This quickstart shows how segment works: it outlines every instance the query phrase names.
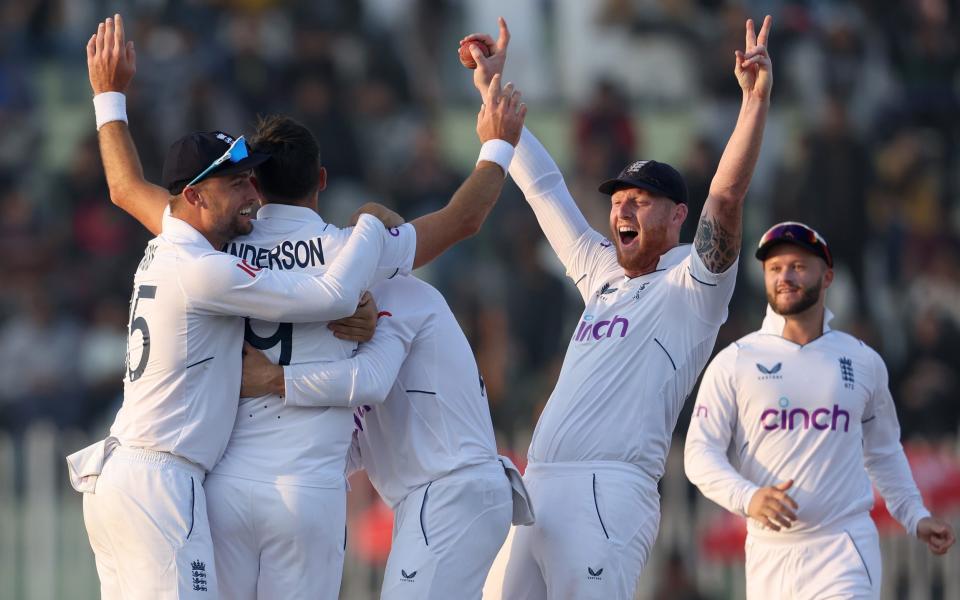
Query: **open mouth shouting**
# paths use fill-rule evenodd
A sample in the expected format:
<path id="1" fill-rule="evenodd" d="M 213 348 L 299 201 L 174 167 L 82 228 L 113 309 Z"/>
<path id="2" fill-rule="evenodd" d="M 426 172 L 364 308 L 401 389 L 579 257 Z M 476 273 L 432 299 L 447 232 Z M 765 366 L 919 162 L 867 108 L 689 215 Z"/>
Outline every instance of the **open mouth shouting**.
<path id="1" fill-rule="evenodd" d="M 621 247 L 628 247 L 638 239 L 638 233 L 637 229 L 629 225 L 620 225 L 618 228 L 618 236 Z"/>

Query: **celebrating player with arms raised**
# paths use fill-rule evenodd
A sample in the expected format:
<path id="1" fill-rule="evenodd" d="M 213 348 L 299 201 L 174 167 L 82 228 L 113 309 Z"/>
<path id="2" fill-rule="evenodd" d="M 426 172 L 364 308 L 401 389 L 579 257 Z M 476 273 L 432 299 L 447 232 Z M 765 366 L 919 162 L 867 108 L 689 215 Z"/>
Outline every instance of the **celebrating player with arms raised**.
<path id="1" fill-rule="evenodd" d="M 337 597 L 343 556 L 345 516 L 345 462 L 352 431 L 352 412 L 348 407 L 309 408 L 285 406 L 282 398 L 276 395 L 242 401 L 229 446 L 201 465 L 207 472 L 224 451 L 207 484 L 210 499 L 209 512 L 223 594 L 230 598 Z M 252 228 L 249 214 L 257 199 L 247 171 L 237 185 L 246 185 L 245 229 L 219 237 L 217 247 L 225 247 L 245 262 L 220 254 L 223 259 L 240 263 L 247 274 L 293 271 L 321 274 L 338 262 L 331 259 L 348 251 L 347 240 L 369 230 L 371 217 L 363 215 L 357 233 L 327 225 L 316 213 L 319 193 L 324 189 L 326 178 L 314 137 L 302 126 L 282 116 L 262 121 L 254 138 L 254 150 L 266 150 L 271 158 L 257 165 L 256 172 L 264 206 Z M 487 93 L 501 100 L 495 110 L 481 111 L 478 127 L 485 143 L 476 168 L 444 208 L 387 232 L 381 227 L 373 231 L 383 247 L 378 279 L 390 277 L 432 260 L 452 244 L 474 233 L 497 199 L 526 112 L 512 87 L 501 90 L 497 79 Z M 98 106 L 99 139 L 112 200 L 157 234 L 165 235 L 170 218 L 163 213 L 171 194 L 180 194 L 204 204 L 213 177 L 232 154 L 208 170 L 164 171 L 165 189 L 146 182 L 125 121 L 114 107 L 106 119 Z M 342 359 L 351 355 L 357 346 L 336 340 L 323 323 L 277 323 L 264 316 L 269 306 L 245 313 L 262 321 L 249 321 L 245 337 L 282 364 Z M 96 104 L 108 99 L 120 103 L 133 75 L 133 52 L 120 53 L 122 34 L 104 36 L 103 24 L 87 50 Z M 228 391 L 237 396 L 238 373 L 230 373 Z M 358 277 L 376 267 L 379 254 L 372 252 L 370 268 L 356 270 Z M 233 411 L 220 416 L 232 422 Z M 228 238 L 244 233 L 226 246 Z M 507 487 L 501 466 L 499 476 Z M 220 301 L 232 301 L 227 293 Z"/>
<path id="2" fill-rule="evenodd" d="M 761 329 L 723 349 L 705 371 L 686 442 L 685 466 L 688 477 L 709 498 L 732 512 L 750 517 L 746 547 L 747 598 L 755 599 L 782 598 L 880 598 L 881 554 L 876 529 L 868 514 L 874 502 L 870 480 L 876 484 L 892 513 L 910 534 L 923 539 L 934 554 L 944 554 L 955 541 L 950 525 L 929 515 L 913 480 L 899 440 L 899 425 L 888 385 L 886 368 L 879 354 L 858 339 L 830 328 L 831 312 L 825 308 L 826 291 L 833 280 L 832 257 L 823 237 L 802 223 L 788 222 L 772 226 L 762 238 L 755 256 L 762 261 L 769 307 Z M 733 446 L 734 464 L 727 452 Z"/>
<path id="3" fill-rule="evenodd" d="M 104 598 L 145 598 L 217 597 L 219 589 L 202 482 L 226 448 L 239 393 L 244 316 L 301 323 L 341 318 L 353 313 L 361 293 L 370 285 L 386 246 L 396 269 L 412 263 L 414 244 L 396 244 L 377 219 L 369 218 L 355 229 L 339 256 L 324 273 L 287 273 L 262 269 L 217 250 L 232 237 L 249 232 L 258 194 L 250 179 L 251 171 L 268 157 L 248 150 L 243 139 L 220 133 L 194 133 L 173 143 L 164 162 L 163 177 L 171 207 L 162 217 L 163 232 L 150 242 L 134 277 L 123 404 L 111 428 L 110 437 L 68 457 L 72 485 L 84 494 L 84 515 Z M 133 75 L 133 48 L 125 40 L 120 16 L 102 23 L 87 48 L 91 85 L 97 93 L 124 86 Z M 113 151 L 123 147 L 123 139 L 110 138 L 117 126 L 102 127 L 104 121 L 122 118 L 117 106 L 102 106 L 102 95 L 98 113 L 104 157 L 108 179 L 114 182 L 120 161 Z"/>
<path id="4" fill-rule="evenodd" d="M 771 63 L 765 48 L 772 19 L 768 16 L 757 36 L 752 21 L 746 22 L 746 50 L 735 54 L 735 74 L 744 95 L 738 122 L 722 157 L 702 213 L 693 247 L 678 245 L 680 228 L 687 214 L 687 190 L 681 175 L 670 166 L 653 161 L 638 161 L 626 167 L 617 178 L 601 184 L 600 191 L 611 195 L 610 242 L 586 224 L 551 157 L 530 132 L 524 129 L 510 172 L 534 211 L 545 235 L 585 300 L 586 308 L 570 342 L 558 381 L 533 434 L 525 478 L 538 521 L 533 526 L 516 528 L 503 588 L 503 599 L 569 598 L 630 599 L 659 527 L 658 484 L 679 410 L 709 356 L 734 287 L 744 198 L 759 154 L 772 83 Z M 464 38 L 478 66 L 473 80 L 482 94 L 491 76 L 502 71 L 509 35 L 502 20 L 499 41 L 477 34 Z M 476 41 L 494 50 L 487 58 Z"/>

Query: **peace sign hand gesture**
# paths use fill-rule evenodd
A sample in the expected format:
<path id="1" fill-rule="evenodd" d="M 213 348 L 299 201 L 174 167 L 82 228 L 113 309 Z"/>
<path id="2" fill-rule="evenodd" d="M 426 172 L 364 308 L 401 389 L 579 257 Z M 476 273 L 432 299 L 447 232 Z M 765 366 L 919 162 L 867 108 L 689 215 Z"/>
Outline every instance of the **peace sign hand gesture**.
<path id="1" fill-rule="evenodd" d="M 767 48 L 767 42 L 772 21 L 772 16 L 766 15 L 758 36 L 755 32 L 753 19 L 746 20 L 746 43 L 745 51 L 736 50 L 735 74 L 743 93 L 765 101 L 769 100 L 772 86 L 772 65 Z"/>

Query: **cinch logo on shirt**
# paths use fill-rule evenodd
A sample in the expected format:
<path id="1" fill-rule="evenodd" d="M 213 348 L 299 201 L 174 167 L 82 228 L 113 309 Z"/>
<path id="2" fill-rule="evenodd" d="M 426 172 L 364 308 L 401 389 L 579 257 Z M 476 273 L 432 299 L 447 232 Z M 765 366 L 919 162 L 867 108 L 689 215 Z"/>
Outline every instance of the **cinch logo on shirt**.
<path id="1" fill-rule="evenodd" d="M 789 409 L 789 399 L 782 397 L 779 402 L 780 409 L 768 408 L 761 413 L 760 422 L 766 431 L 803 429 L 808 430 L 811 426 L 818 430 L 825 430 L 838 431 L 841 417 L 843 419 L 843 431 L 848 432 L 850 416 L 848 412 L 842 409 L 835 403 L 832 408 L 821 407 L 810 411 L 803 408 Z"/>
<path id="2" fill-rule="evenodd" d="M 575 341 L 587 341 L 613 337 L 615 331 L 619 331 L 619 337 L 622 338 L 627 334 L 629 323 L 628 319 L 617 315 L 611 320 L 602 320 L 594 322 L 594 315 L 585 315 L 579 326 L 575 337 Z"/>

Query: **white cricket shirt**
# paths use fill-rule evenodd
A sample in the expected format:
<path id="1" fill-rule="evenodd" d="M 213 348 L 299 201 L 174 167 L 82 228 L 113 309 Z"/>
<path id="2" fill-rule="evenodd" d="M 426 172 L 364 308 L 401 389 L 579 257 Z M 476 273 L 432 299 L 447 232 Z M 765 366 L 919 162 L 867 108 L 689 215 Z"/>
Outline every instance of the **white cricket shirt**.
<path id="1" fill-rule="evenodd" d="M 173 453 L 210 470 L 224 451 L 237 409 L 244 324 L 242 316 L 299 323 L 341 318 L 354 312 L 359 295 L 369 286 L 388 235 L 379 221 L 371 217 L 358 225 L 338 261 L 322 276 L 266 270 L 214 249 L 197 230 L 165 212 L 161 234 L 149 243 L 135 275 L 130 308 L 128 350 L 123 403 L 110 430 L 122 445 Z"/>
<path id="2" fill-rule="evenodd" d="M 354 418 L 360 461 L 374 487 L 391 507 L 396 507 L 412 490 L 463 467 L 491 462 L 497 459 L 493 428 L 482 380 L 471 349 L 459 325 L 441 294 L 428 284 L 410 275 L 377 284 L 372 291 L 382 314 L 374 338 L 361 346 L 356 358 L 320 365 L 295 365 L 286 369 L 286 404 L 304 406 L 345 403 L 357 408 Z"/>
<path id="3" fill-rule="evenodd" d="M 677 246 L 661 256 L 655 271 L 633 279 L 625 277 L 611 242 L 589 227 L 571 197 L 553 160 L 532 134 L 525 128 L 509 171 L 533 209 L 545 235 L 584 298 L 586 307 L 570 341 L 559 378 L 535 429 L 528 456 L 531 462 L 611 460 L 633 463 L 655 480 L 661 477 L 679 411 L 710 354 L 720 326 L 725 320 L 736 277 L 736 263 L 723 273 L 711 273 L 690 245 Z"/>
<path id="4" fill-rule="evenodd" d="M 784 536 L 813 532 L 870 510 L 874 501 L 870 479 L 876 484 L 893 516 L 914 536 L 918 521 L 927 515 L 899 441 L 899 426 L 888 384 L 888 373 L 880 356 L 862 341 L 828 327 L 832 316 L 827 310 L 822 336 L 802 347 L 782 337 L 785 320 L 768 308 L 762 327 L 721 351 L 706 370 L 699 391 L 685 447 L 686 475 L 707 497 L 731 511 L 744 515 L 755 490 L 795 479 L 787 493 L 799 504 L 798 519 L 790 528 L 777 533 L 750 519 L 747 526 L 751 535 Z"/>
<path id="5" fill-rule="evenodd" d="M 350 445 L 353 426 L 352 411 L 348 408 L 308 408 L 285 406 L 281 396 L 269 395 L 255 398 L 242 398 L 226 451 L 214 469 L 215 473 L 265 482 L 321 487 L 342 487 L 344 482 L 345 457 Z M 318 214 L 309 208 L 268 203 L 259 209 L 252 233 L 227 243 L 225 251 L 266 270 L 285 272 L 324 273 L 331 261 L 343 253 L 351 232 L 324 222 Z M 337 339 L 327 327 L 326 319 L 311 323 L 269 322 L 251 319 L 246 325 L 245 340 L 264 352 L 273 363 L 287 365 L 344 359 L 354 355 L 358 344 Z M 407 224 L 387 231 L 380 225 L 385 240 L 374 282 L 411 271 L 417 238 L 414 227 Z"/>

